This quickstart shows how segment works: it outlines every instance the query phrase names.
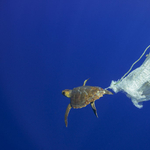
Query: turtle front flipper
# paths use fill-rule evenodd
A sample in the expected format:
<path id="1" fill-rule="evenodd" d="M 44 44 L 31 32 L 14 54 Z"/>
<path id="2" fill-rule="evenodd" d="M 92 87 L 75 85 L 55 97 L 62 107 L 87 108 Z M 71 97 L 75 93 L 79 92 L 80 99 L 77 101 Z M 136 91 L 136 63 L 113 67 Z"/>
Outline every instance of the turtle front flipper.
<path id="1" fill-rule="evenodd" d="M 67 128 L 68 123 L 67 118 L 71 108 L 72 108 L 70 104 L 68 104 L 65 114 L 65 124 Z"/>
<path id="2" fill-rule="evenodd" d="M 95 102 L 92 102 L 90 103 L 95 115 L 96 115 L 97 119 L 98 118 L 97 111 L 95 106 Z"/>
<path id="3" fill-rule="evenodd" d="M 91 78 L 88 78 L 88 79 L 84 81 L 83 86 L 85 86 L 86 82 Z"/>

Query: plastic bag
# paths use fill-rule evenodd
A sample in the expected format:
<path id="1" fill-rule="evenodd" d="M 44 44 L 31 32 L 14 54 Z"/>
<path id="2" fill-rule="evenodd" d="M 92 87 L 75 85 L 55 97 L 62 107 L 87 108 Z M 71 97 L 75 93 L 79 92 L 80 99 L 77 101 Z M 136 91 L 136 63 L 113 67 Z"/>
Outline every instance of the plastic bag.
<path id="1" fill-rule="evenodd" d="M 141 108 L 143 107 L 142 102 L 150 100 L 150 52 L 149 54 L 141 66 L 134 70 L 125 77 L 120 80 L 116 81 L 112 81 L 110 86 L 107 89 L 109 88 L 113 90 L 116 93 L 122 91 L 127 95 L 127 97 L 131 98 L 131 99 L 133 103 L 136 107 Z M 150 44 L 145 50 L 141 57 L 132 65 L 130 69 L 132 69 L 133 65 L 138 61 L 139 61 L 144 54 L 150 46 Z"/>

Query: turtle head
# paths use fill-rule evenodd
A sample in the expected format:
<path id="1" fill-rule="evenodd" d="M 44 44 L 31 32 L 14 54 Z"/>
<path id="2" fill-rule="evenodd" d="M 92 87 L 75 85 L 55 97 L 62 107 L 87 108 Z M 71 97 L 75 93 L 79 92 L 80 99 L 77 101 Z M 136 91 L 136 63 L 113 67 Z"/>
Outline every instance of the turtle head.
<path id="1" fill-rule="evenodd" d="M 70 98 L 71 96 L 72 90 L 68 89 L 66 89 L 62 91 L 62 94 L 67 97 Z"/>

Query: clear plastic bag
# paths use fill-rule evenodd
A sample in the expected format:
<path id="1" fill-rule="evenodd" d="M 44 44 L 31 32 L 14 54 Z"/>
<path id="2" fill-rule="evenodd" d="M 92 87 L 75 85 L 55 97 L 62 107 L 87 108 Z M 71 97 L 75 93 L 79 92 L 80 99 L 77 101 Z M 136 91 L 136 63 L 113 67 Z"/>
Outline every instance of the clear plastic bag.
<path id="1" fill-rule="evenodd" d="M 121 91 L 125 92 L 128 97 L 131 98 L 132 101 L 135 106 L 139 108 L 142 108 L 143 106 L 142 102 L 150 100 L 150 52 L 149 54 L 141 66 L 131 72 L 125 77 L 120 80 L 116 81 L 112 81 L 110 86 L 107 89 L 109 88 L 113 90 L 116 93 L 120 91 Z M 145 53 L 150 46 L 149 46 L 145 49 L 144 53 Z M 132 68 L 135 63 L 134 63 L 131 68 Z M 143 53 L 142 56 L 144 55 Z"/>

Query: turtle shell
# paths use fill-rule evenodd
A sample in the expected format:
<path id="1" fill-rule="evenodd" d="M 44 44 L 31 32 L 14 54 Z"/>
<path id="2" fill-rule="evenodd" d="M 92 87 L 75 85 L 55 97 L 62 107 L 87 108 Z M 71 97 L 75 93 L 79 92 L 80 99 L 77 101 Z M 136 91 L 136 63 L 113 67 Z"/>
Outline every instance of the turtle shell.
<path id="1" fill-rule="evenodd" d="M 72 91 L 70 99 L 70 103 L 73 108 L 81 108 L 86 106 L 90 103 L 98 99 L 103 96 L 104 93 L 103 92 L 104 90 L 102 88 L 94 86 L 79 86 L 81 87 L 74 88 Z"/>

